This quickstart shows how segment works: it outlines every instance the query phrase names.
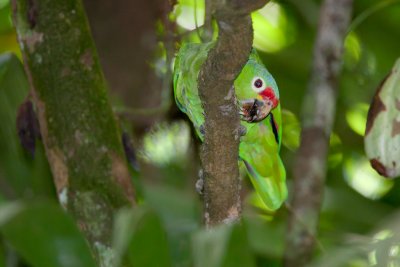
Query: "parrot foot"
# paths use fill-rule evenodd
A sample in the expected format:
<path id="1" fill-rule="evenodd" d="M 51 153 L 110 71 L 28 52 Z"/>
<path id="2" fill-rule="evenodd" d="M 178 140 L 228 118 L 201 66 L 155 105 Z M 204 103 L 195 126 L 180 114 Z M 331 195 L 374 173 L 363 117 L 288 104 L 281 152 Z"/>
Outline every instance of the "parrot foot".
<path id="1" fill-rule="evenodd" d="M 200 124 L 199 130 L 201 135 L 204 136 L 205 134 L 205 128 L 203 123 L 201 126 Z"/>
<path id="2" fill-rule="evenodd" d="M 195 186 L 196 190 L 197 191 L 199 195 L 203 195 L 204 189 L 204 180 L 203 175 L 204 177 L 203 171 L 204 170 L 200 169 L 198 174 L 199 178 L 196 182 Z"/>
<path id="3" fill-rule="evenodd" d="M 245 136 L 247 132 L 247 128 L 245 126 L 241 125 L 239 127 L 239 135 L 241 136 Z"/>

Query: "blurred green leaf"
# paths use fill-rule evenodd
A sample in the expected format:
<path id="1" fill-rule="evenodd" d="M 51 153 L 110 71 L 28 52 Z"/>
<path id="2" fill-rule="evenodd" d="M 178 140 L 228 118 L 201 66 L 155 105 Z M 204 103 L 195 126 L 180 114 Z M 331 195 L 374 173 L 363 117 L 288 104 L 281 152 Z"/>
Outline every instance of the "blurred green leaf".
<path id="1" fill-rule="evenodd" d="M 116 217 L 113 246 L 115 250 L 117 261 L 116 266 L 119 266 L 125 254 L 131 266 L 142 267 L 165 267 L 172 266 L 168 246 L 167 237 L 160 220 L 155 214 L 144 207 L 138 207 L 132 210 L 128 209 L 120 210 Z"/>
<path id="2" fill-rule="evenodd" d="M 176 266 L 192 266 L 191 250 L 190 249 L 190 238 L 192 233 L 200 227 L 201 217 L 200 219 L 201 210 L 197 196 L 168 186 L 158 186 L 153 185 L 145 187 L 145 200 L 150 207 L 160 216 L 167 231 L 170 251 L 174 262 Z"/>
<path id="3" fill-rule="evenodd" d="M 342 142 L 340 138 L 336 133 L 332 132 L 330 138 L 329 149 L 328 162 L 328 166 L 329 168 L 333 168 L 337 166 L 342 162 L 343 158 L 342 146 Z"/>
<path id="4" fill-rule="evenodd" d="M 192 30 L 203 25 L 204 24 L 205 6 L 204 0 L 180 0 L 178 4 L 175 9 L 174 14 L 176 16 L 178 25 L 188 30 Z"/>
<path id="5" fill-rule="evenodd" d="M 256 253 L 265 257 L 269 257 L 278 258 L 282 257 L 284 250 L 284 246 L 286 225 L 278 220 L 274 220 L 266 221 L 263 217 L 251 215 L 243 216 L 243 224 L 246 230 L 248 238 L 249 245 L 252 251 L 255 251 Z"/>
<path id="6" fill-rule="evenodd" d="M 11 9 L 10 4 L 8 0 L 0 0 L 0 34 L 7 32 L 12 30 L 11 11 Z"/>
<path id="7" fill-rule="evenodd" d="M 250 267 L 255 266 L 255 261 L 250 251 L 245 230 L 243 226 L 236 224 L 232 224 L 228 225 L 221 225 L 214 228 L 198 231 L 193 237 L 192 247 L 194 263 L 194 266 L 199 267 L 207 266 L 208 267 L 244 267 L 242 266 Z"/>
<path id="8" fill-rule="evenodd" d="M 296 35 L 295 25 L 286 15 L 282 7 L 276 2 L 270 2 L 261 9 L 257 11 L 252 13 L 253 26 L 254 30 L 254 40 L 253 44 L 255 48 L 265 52 L 276 52 L 291 44 L 294 40 Z"/>
<path id="9" fill-rule="evenodd" d="M 36 147 L 36 152 L 34 158 L 21 147 L 16 128 L 16 118 L 19 105 L 24 101 L 28 94 L 29 86 L 21 63 L 17 57 L 11 54 L 4 54 L 0 56 L 0 120 L 2 125 L 0 128 L 0 181 L 2 185 L 0 188 L 0 192 L 9 198 L 24 197 L 30 197 L 34 195 L 49 196 L 54 196 L 54 186 L 52 181 L 47 159 L 45 155 L 43 146 L 39 141 Z"/>
<path id="10" fill-rule="evenodd" d="M 6 267 L 6 261 L 5 252 L 5 248 L 3 243 L 1 239 L 0 241 L 0 267 Z"/>
<path id="11" fill-rule="evenodd" d="M 367 119 L 367 116 L 369 105 L 365 103 L 356 103 L 352 105 L 352 106 L 346 113 L 346 120 L 351 129 L 356 133 L 361 136 L 364 136 L 365 132 L 365 127 Z"/>
<path id="12" fill-rule="evenodd" d="M 360 60 L 362 52 L 360 40 L 354 32 L 351 32 L 346 36 L 344 44 L 344 56 L 343 54 L 345 65 L 350 69 L 354 69 L 357 65 L 357 64 Z"/>
<path id="13" fill-rule="evenodd" d="M 299 147 L 300 141 L 301 128 L 300 123 L 298 119 L 295 114 L 290 111 L 286 109 L 282 109 L 281 111 L 282 117 L 282 125 L 283 129 L 282 134 L 282 142 L 284 146 L 293 151 L 297 149 Z"/>
<path id="14" fill-rule="evenodd" d="M 393 180 L 386 179 L 378 174 L 371 166 L 369 162 L 366 157 L 354 155 L 346 160 L 344 166 L 344 170 L 346 181 L 352 188 L 364 196 L 371 199 L 378 199 L 384 196 L 393 186 Z"/>
<path id="15" fill-rule="evenodd" d="M 15 203 L 4 204 L 0 206 L 0 232 L 4 237 L 29 264 L 34 267 L 96 267 L 87 243 L 71 218 L 56 204 L 47 202 L 26 204 L 21 202 Z"/>
<path id="16" fill-rule="evenodd" d="M 177 121 L 169 124 L 165 123 L 156 125 L 149 133 L 144 136 L 143 141 L 143 150 L 139 155 L 145 160 L 159 166 L 164 166 L 169 164 L 185 162 L 190 142 L 190 127 L 185 121 Z"/>

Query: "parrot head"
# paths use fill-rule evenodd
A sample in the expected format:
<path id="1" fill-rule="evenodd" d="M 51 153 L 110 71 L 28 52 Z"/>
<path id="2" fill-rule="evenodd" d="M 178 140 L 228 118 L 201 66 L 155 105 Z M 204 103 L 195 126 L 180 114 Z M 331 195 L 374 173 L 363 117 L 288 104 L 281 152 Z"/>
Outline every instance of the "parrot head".
<path id="1" fill-rule="evenodd" d="M 238 98 L 240 106 L 240 113 L 242 117 L 242 120 L 249 122 L 258 122 L 266 118 L 274 108 L 278 107 L 279 101 L 279 93 L 278 88 L 274 79 L 272 76 L 261 62 L 254 50 L 248 61 L 239 75 L 234 84 L 236 94 Z"/>

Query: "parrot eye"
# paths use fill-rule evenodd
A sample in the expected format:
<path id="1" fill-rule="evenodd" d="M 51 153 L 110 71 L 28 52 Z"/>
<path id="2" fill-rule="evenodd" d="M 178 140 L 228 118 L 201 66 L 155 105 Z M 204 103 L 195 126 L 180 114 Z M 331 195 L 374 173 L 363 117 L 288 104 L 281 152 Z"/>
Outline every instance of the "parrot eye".
<path id="1" fill-rule="evenodd" d="M 252 89 L 257 92 L 259 92 L 263 90 L 263 87 L 264 83 L 263 79 L 259 77 L 255 77 L 252 82 Z"/>

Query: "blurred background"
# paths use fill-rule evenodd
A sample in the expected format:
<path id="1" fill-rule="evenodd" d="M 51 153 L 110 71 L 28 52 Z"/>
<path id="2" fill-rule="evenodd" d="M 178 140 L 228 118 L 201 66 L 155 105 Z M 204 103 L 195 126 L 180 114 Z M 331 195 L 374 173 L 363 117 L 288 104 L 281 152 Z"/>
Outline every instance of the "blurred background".
<path id="1" fill-rule="evenodd" d="M 127 1 L 85 0 L 84 3 L 102 65 L 109 87 L 109 94 L 122 129 L 130 135 L 140 169 L 131 172 L 142 203 L 146 203 L 160 217 L 166 232 L 173 266 L 192 266 L 195 252 L 191 249 L 192 235 L 202 224 L 202 202 L 194 187 L 200 166 L 198 155 L 199 143 L 188 120 L 177 108 L 173 99 L 171 76 L 174 55 L 182 42 L 200 42 L 204 36 L 203 28 L 205 7 L 203 0 L 182 0 L 177 4 L 163 0 Z M 335 124 L 330 142 L 329 165 L 319 229 L 319 235 L 315 237 L 318 245 L 314 262 L 315 266 L 399 266 L 398 207 L 400 203 L 400 182 L 381 177 L 371 168 L 364 152 L 363 138 L 368 108 L 378 84 L 389 72 L 400 52 L 400 0 L 355 0 L 352 21 L 346 37 Z M 280 89 L 282 106 L 284 110 L 284 143 L 281 154 L 287 170 L 289 189 L 291 184 L 291 170 L 299 140 L 302 100 L 308 83 L 320 4 L 318 0 L 283 0 L 270 2 L 263 8 L 252 14 L 254 30 L 254 44 L 266 66 L 275 78 Z M 15 121 L 18 108 L 29 90 L 21 65 L 9 53 L 21 57 L 10 15 L 11 10 L 9 0 L 0 0 L 0 204 L 19 199 L 45 198 L 55 202 L 55 194 L 42 144 L 38 142 L 34 157 L 21 149 L 16 132 Z M 251 188 L 248 179 L 244 177 L 244 224 L 250 249 L 258 266 L 281 266 L 285 236 L 286 218 L 291 209 L 285 206 L 275 214 L 271 214 L 259 203 L 251 198 Z M 9 260 L 13 250 L 5 240 L 0 258 Z M 0 265 L 5 266 L 24 266 L 24 260 L 15 259 L 17 265 Z"/>

